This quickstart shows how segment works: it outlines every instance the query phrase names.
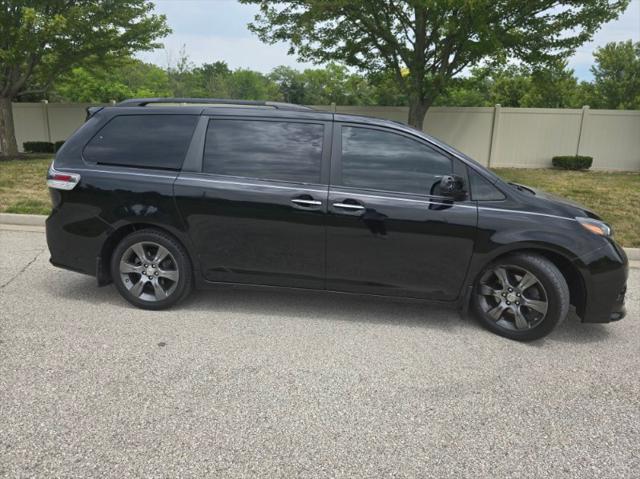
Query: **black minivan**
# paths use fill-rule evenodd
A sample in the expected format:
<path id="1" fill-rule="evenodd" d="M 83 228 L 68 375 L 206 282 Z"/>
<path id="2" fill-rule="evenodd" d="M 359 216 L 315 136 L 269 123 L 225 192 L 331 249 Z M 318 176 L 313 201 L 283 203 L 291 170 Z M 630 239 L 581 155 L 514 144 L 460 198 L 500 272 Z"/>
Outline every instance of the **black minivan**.
<path id="1" fill-rule="evenodd" d="M 470 307 L 485 327 L 510 339 L 529 340 L 545 336 L 566 316 L 571 304 L 583 322 L 605 323 L 623 318 L 628 265 L 624 250 L 613 241 L 611 227 L 586 208 L 522 185 L 507 183 L 459 151 L 410 127 L 386 120 L 324 112 L 293 104 L 203 99 L 131 99 L 111 107 L 89 109 L 87 122 L 72 135 L 58 152 L 47 176 L 54 208 L 45 226 L 53 265 L 96 276 L 100 286 L 113 282 L 124 298 L 138 307 L 162 310 L 185 298 L 193 288 L 222 283 L 309 289 L 419 299 L 455 304 L 465 311 Z"/>

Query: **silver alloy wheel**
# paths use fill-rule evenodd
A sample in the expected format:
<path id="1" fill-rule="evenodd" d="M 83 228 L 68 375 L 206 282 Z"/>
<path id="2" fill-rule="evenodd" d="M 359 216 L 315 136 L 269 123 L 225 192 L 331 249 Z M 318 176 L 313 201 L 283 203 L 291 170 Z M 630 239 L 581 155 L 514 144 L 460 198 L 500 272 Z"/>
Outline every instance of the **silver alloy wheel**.
<path id="1" fill-rule="evenodd" d="M 149 241 L 143 241 L 130 246 L 121 257 L 119 267 L 122 283 L 133 296 L 142 300 L 153 302 L 167 299 L 175 290 L 178 284 L 179 274 L 177 263 L 172 254 L 164 247 L 157 243 Z"/>
<path id="2" fill-rule="evenodd" d="M 481 278 L 476 292 L 482 311 L 499 326 L 509 330 L 522 330 L 534 328 L 545 319 L 549 307 L 547 294 L 541 282 L 534 274 L 522 267 L 513 265 L 500 265 L 485 272 Z"/>

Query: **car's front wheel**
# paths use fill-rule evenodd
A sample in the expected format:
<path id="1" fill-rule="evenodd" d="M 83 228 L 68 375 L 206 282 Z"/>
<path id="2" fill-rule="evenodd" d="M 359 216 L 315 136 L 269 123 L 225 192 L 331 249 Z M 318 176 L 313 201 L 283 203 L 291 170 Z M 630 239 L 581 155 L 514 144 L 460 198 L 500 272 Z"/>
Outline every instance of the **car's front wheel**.
<path id="1" fill-rule="evenodd" d="M 133 233 L 125 237 L 117 246 L 112 256 L 111 263 L 111 272 L 112 278 L 120 294 L 128 301 L 138 307 L 156 310 L 168 308 L 184 298 L 190 293 L 192 286 L 192 273 L 191 264 L 186 252 L 177 240 L 161 231 L 150 229 L 145 229 Z"/>
<path id="2" fill-rule="evenodd" d="M 566 316 L 568 312 L 570 299 L 568 286 L 562 274 L 554 264 L 542 256 L 526 253 L 520 253 L 501 258 L 490 265 L 480 274 L 476 282 L 472 300 L 475 312 L 481 323 L 490 330 L 502 336 L 523 341 L 538 339 L 550 333 Z"/>

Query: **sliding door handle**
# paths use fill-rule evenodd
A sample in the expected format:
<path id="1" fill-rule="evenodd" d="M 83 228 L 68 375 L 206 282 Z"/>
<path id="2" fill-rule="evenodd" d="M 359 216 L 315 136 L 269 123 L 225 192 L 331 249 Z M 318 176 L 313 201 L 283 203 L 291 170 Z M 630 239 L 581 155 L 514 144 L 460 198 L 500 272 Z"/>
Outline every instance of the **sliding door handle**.
<path id="1" fill-rule="evenodd" d="M 333 207 L 337 208 L 346 209 L 353 211 L 360 211 L 365 209 L 365 207 L 361 205 L 352 203 L 343 203 L 340 202 L 336 203 L 332 203 Z"/>

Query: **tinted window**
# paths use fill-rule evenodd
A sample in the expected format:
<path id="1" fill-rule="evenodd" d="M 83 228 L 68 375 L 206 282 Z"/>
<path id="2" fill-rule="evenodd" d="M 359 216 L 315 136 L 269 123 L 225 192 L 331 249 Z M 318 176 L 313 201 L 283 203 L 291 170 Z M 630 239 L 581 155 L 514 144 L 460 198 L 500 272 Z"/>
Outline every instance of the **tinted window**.
<path id="1" fill-rule="evenodd" d="M 439 177 L 452 172 L 452 161 L 442 154 L 418 141 L 394 133 L 358 127 L 342 127 L 342 183 L 347 186 L 421 194 L 428 194 L 432 192 L 432 187 L 439 181 Z"/>
<path id="2" fill-rule="evenodd" d="M 319 124 L 250 120 L 212 120 L 209 124 L 206 140 L 203 168 L 205 172 L 223 175 L 311 183 L 318 183 L 320 179 L 321 158 L 324 126 Z"/>
<path id="3" fill-rule="evenodd" d="M 499 191 L 496 187 L 480 175 L 474 169 L 468 168 L 472 199 L 479 201 L 500 200 L 505 199 L 504 194 Z"/>
<path id="4" fill-rule="evenodd" d="M 117 116 L 107 123 L 87 145 L 84 151 L 84 155 L 87 160 L 98 163 L 139 167 L 177 170 L 181 167 L 193 133 L 198 117 L 191 115 L 128 115 Z"/>

